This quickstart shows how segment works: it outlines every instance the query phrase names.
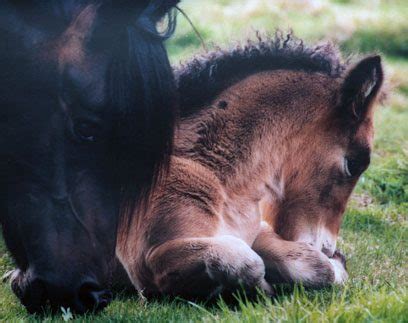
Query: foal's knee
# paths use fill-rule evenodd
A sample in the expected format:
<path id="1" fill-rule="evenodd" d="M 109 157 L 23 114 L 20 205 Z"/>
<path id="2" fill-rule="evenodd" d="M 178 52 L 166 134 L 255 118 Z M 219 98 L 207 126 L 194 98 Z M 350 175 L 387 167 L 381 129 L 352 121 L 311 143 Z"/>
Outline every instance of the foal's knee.
<path id="1" fill-rule="evenodd" d="M 265 266 L 261 257 L 252 250 L 243 240 L 228 235 L 220 237 L 214 238 L 212 247 L 211 247 L 209 256 L 206 261 L 208 269 L 209 275 L 216 279 L 226 286 L 234 286 L 238 285 L 249 286 L 256 286 L 264 279 L 265 273 Z"/>
<path id="2" fill-rule="evenodd" d="M 271 228 L 265 226 L 256 239 L 252 247 L 262 258 L 266 267 L 266 279 L 270 284 L 289 283 L 299 283 L 305 286 L 316 288 L 330 285 L 334 283 L 341 284 L 345 282 L 348 276 L 345 267 L 344 257 L 337 251 L 333 258 L 328 258 L 325 254 L 306 243 L 282 240 Z"/>
<path id="3" fill-rule="evenodd" d="M 147 257 L 146 262 L 151 274 L 153 282 L 156 292 L 166 295 L 180 296 L 188 298 L 195 297 L 205 297 L 213 291 L 217 286 L 208 277 L 207 267 L 205 261 L 206 254 L 209 248 L 208 243 L 200 240 L 178 240 L 174 241 L 170 241 L 152 250 Z"/>
<path id="4" fill-rule="evenodd" d="M 344 284 L 348 277 L 347 272 L 341 260 L 337 258 L 329 258 L 321 252 L 312 248 L 306 247 L 288 253 L 279 266 L 281 266 L 280 271 L 286 282 L 300 283 L 307 287 L 319 288 L 335 284 Z M 267 270 L 267 279 L 271 279 L 271 278 Z M 271 271 L 273 274 L 277 270 Z"/>
<path id="5" fill-rule="evenodd" d="M 272 290 L 265 279 L 265 267 L 261 258 L 242 240 L 231 236 L 222 236 L 220 237 L 181 240 L 167 243 L 157 248 L 149 254 L 148 262 L 154 277 L 154 281 L 158 291 L 163 294 L 180 295 L 188 297 L 205 296 L 209 297 L 224 291 L 230 291 L 242 287 L 248 291 L 254 291 L 258 288 L 272 295 Z"/>

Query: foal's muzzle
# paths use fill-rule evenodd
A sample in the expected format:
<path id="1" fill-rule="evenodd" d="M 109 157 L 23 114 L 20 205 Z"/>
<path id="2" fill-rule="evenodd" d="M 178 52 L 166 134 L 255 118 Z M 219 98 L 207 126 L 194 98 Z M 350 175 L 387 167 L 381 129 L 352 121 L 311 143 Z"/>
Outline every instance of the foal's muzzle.
<path id="1" fill-rule="evenodd" d="M 80 314 L 88 312 L 97 312 L 105 308 L 112 300 L 112 293 L 108 290 L 104 289 L 96 282 L 90 279 L 78 285 L 72 284 L 65 282 L 48 280 L 35 277 L 27 279 L 22 276 L 13 275 L 11 285 L 14 292 L 26 308 L 29 313 L 42 313 L 48 306 L 54 311 L 60 311 L 61 308 L 70 309 L 73 313 Z"/>

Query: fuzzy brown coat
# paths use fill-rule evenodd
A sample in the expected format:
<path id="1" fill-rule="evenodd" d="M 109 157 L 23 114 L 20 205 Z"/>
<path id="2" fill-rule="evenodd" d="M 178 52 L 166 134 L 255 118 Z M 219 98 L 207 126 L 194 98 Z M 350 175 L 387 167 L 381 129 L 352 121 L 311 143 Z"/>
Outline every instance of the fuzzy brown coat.
<path id="1" fill-rule="evenodd" d="M 271 295 L 274 283 L 301 283 L 307 286 L 319 287 L 334 283 L 343 284 L 347 278 L 343 256 L 336 250 L 336 240 L 347 201 L 358 178 L 368 165 L 372 136 L 372 107 L 382 82 L 382 70 L 379 56 L 364 59 L 334 76 L 318 70 L 312 71 L 295 68 L 256 70 L 232 82 L 204 105 L 183 116 L 175 137 L 175 148 L 168 177 L 155 191 L 146 209 L 139 209 L 128 226 L 121 226 L 117 254 L 134 285 L 150 294 L 159 294 L 209 298 L 225 291 L 232 291 L 240 286 L 251 292 L 258 288 Z"/>

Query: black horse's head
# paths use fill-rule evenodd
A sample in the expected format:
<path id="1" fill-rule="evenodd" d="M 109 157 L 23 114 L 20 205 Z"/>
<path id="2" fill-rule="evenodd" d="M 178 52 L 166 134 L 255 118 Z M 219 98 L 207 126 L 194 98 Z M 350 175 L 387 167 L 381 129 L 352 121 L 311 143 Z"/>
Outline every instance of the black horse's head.
<path id="1" fill-rule="evenodd" d="M 103 308 L 111 300 L 110 292 L 106 289 L 109 283 L 110 265 L 115 256 L 116 230 L 120 215 L 130 214 L 135 201 L 141 201 L 161 174 L 171 147 L 174 118 L 174 82 L 163 41 L 172 33 L 174 26 L 172 10 L 179 0 L 103 1 L 81 0 L 14 1 L 6 0 L 0 4 L 0 194 L 0 217 L 4 238 L 18 268 L 12 275 L 13 290 L 30 312 L 40 311 L 46 303 L 55 308 L 68 307 L 77 312 Z M 167 15 L 167 30 L 158 30 L 157 25 Z"/>

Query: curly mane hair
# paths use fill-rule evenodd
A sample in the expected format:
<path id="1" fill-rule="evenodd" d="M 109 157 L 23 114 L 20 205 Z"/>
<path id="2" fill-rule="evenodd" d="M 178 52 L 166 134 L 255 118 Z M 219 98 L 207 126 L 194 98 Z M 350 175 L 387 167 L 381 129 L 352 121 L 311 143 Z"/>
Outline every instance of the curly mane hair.
<path id="1" fill-rule="evenodd" d="M 175 73 L 180 95 L 180 111 L 181 117 L 187 117 L 195 113 L 202 106 L 209 103 L 215 96 L 228 87 L 255 72 L 281 69 L 323 73 L 335 78 L 340 77 L 348 65 L 348 61 L 343 61 L 339 49 L 331 43 L 327 42 L 313 47 L 306 46 L 302 40 L 295 37 L 291 32 L 285 35 L 280 31 L 276 31 L 273 37 L 262 37 L 258 32 L 255 40 L 248 40 L 244 46 L 240 44 L 232 48 L 226 50 L 219 48 L 212 52 L 194 57 L 193 59 L 177 68 Z"/>

